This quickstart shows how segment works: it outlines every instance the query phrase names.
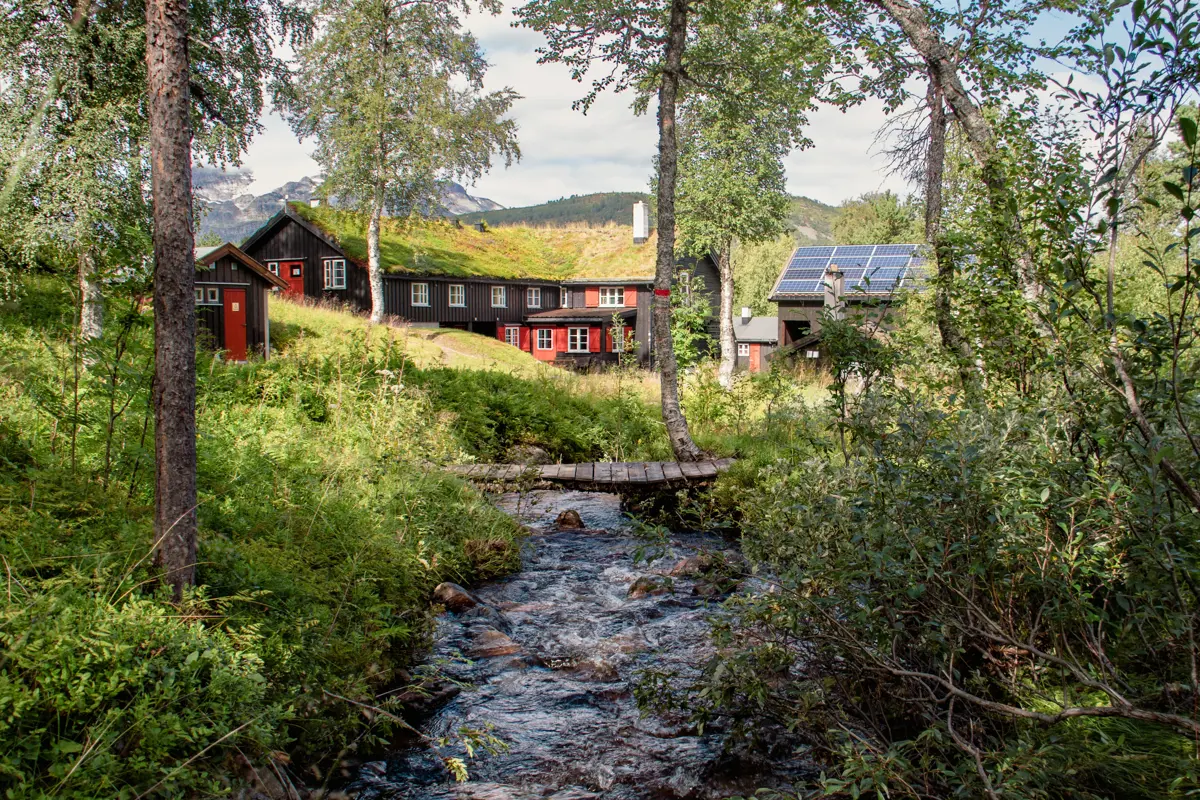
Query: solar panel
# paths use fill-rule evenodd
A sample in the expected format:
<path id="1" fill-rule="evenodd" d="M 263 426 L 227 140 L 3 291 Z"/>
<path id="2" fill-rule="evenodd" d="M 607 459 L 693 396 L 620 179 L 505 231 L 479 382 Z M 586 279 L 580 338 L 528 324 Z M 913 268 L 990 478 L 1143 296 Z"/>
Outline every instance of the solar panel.
<path id="1" fill-rule="evenodd" d="M 824 293 L 826 274 L 831 267 L 837 267 L 843 276 L 843 286 L 846 293 L 877 295 L 888 294 L 923 277 L 923 273 L 919 268 L 925 264 L 920 244 L 890 244 L 886 245 L 852 245 L 800 247 L 794 251 L 777 284 L 775 292 L 781 294 L 819 295 Z"/>

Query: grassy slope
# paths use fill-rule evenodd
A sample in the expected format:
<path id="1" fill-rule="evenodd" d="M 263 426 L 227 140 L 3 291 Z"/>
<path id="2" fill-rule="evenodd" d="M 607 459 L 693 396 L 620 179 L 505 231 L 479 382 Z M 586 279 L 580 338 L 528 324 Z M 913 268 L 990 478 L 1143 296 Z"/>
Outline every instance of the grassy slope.
<path id="1" fill-rule="evenodd" d="M 278 355 L 269 362 L 229 366 L 200 353 L 197 394 L 201 593 L 177 607 L 157 593 L 148 551 L 152 539 L 153 473 L 146 417 L 152 319 L 137 306 L 112 295 L 94 369 L 81 371 L 77 436 L 73 435 L 70 278 L 30 280 L 20 301 L 0 305 L 0 412 L 0 553 L 8 589 L 0 598 L 0 769 L 0 795 L 19 782 L 22 797 L 92 798 L 142 795 L 166 775 L 165 796 L 219 794 L 233 762 L 246 754 L 264 772 L 271 751 L 289 751 L 297 764 L 332 757 L 351 739 L 367 743 L 382 732 L 339 696 L 375 705 L 382 689 L 396 684 L 430 632 L 429 591 L 440 580 L 469 582 L 513 568 L 519 529 L 470 487 L 432 467 L 438 463 L 502 459 L 514 445 L 534 445 L 565 461 L 663 457 L 667 445 L 652 410 L 636 398 L 612 403 L 585 380 L 550 369 L 499 342 L 464 333 L 371 327 L 361 317 L 280 302 L 271 304 Z M 108 364 L 119 364 L 112 436 L 108 437 Z M 119 356 L 112 339 L 125 319 L 132 332 Z"/>
<path id="2" fill-rule="evenodd" d="M 386 219 L 381 236 L 381 258 L 388 271 L 424 273 L 466 277 L 532 278 L 557 280 L 574 277 L 640 277 L 654 274 L 654 240 L 638 247 L 632 244 L 632 227 L 568 228 L 493 227 L 487 233 L 441 221 L 422 222 L 409 226 Z M 351 257 L 366 263 L 365 222 L 360 215 L 325 207 L 314 208 L 301 204 L 293 204 L 297 211 L 333 236 Z"/>

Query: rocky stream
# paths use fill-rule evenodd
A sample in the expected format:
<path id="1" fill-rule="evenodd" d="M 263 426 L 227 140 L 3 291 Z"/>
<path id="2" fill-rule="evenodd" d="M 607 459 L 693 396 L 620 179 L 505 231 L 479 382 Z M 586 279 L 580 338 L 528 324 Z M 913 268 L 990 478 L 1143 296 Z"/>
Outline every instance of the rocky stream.
<path id="1" fill-rule="evenodd" d="M 451 588 L 445 599 L 449 609 L 440 619 L 430 663 L 461 688 L 419 724 L 424 734 L 439 745 L 416 745 L 385 760 L 364 764 L 352 788 L 354 796 L 376 800 L 396 798 L 454 798 L 458 800 L 584 800 L 588 798 L 711 798 L 752 793 L 759 786 L 787 787 L 789 777 L 804 773 L 808 765 L 774 762 L 767 774 L 755 763 L 731 754 L 721 731 L 698 732 L 686 718 L 645 715 L 637 707 L 633 689 L 645 669 L 673 671 L 684 679 L 697 674 L 712 654 L 710 623 L 722 594 L 704 571 L 705 554 L 729 547 L 718 537 L 672 533 L 653 562 L 638 558 L 647 543 L 635 537 L 614 495 L 574 492 L 534 492 L 532 497 L 503 496 L 500 505 L 537 531 L 525 544 L 520 572 L 459 597 Z M 476 747 L 472 758 L 457 739 L 464 728 L 485 731 L 505 745 L 495 753 Z M 553 520 L 566 509 L 578 510 L 586 529 L 557 530 Z M 463 758 L 469 779 L 458 783 L 446 768 L 446 757 Z"/>

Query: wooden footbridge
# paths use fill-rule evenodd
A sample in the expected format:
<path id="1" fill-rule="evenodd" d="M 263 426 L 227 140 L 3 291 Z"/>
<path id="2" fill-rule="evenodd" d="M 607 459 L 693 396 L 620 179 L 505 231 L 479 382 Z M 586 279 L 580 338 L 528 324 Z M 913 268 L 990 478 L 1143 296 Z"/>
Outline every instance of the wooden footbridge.
<path id="1" fill-rule="evenodd" d="M 563 485 L 572 488 L 617 492 L 625 490 L 671 489 L 710 482 L 734 463 L 732 458 L 691 462 L 599 462 L 575 464 L 535 465 L 501 464 L 455 465 L 447 469 L 470 480 L 482 483 L 517 483 L 525 481 Z"/>

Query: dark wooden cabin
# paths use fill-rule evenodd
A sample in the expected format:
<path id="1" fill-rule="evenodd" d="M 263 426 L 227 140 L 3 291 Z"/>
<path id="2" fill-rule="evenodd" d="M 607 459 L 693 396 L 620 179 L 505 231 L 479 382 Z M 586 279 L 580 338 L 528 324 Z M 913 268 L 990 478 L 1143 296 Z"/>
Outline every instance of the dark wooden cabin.
<path id="1" fill-rule="evenodd" d="M 335 300 L 343 302 L 359 310 L 371 309 L 370 285 L 367 267 L 348 257 L 335 241 L 285 203 L 285 207 L 250 236 L 242 245 L 242 250 L 261 263 L 286 283 L 285 296 Z"/>
<path id="2" fill-rule="evenodd" d="M 218 247 L 197 249 L 196 257 L 195 298 L 199 341 L 206 341 L 232 361 L 245 361 L 251 352 L 267 359 L 270 351 L 270 333 L 268 311 L 268 299 L 273 288 L 286 289 L 288 284 L 233 244 L 226 243 Z"/>

